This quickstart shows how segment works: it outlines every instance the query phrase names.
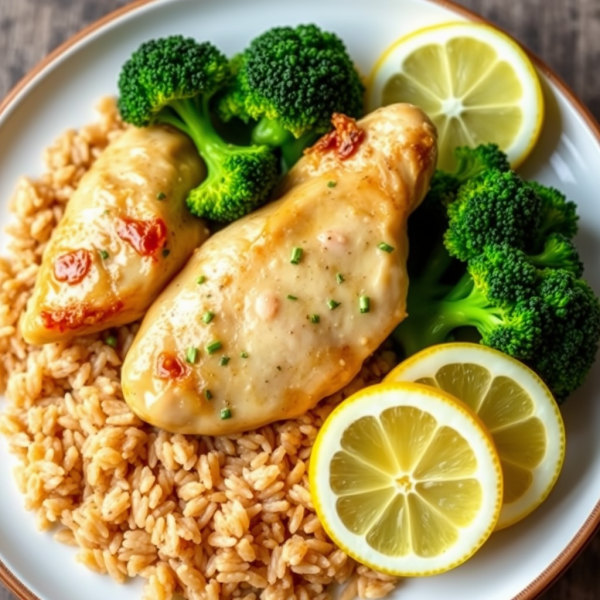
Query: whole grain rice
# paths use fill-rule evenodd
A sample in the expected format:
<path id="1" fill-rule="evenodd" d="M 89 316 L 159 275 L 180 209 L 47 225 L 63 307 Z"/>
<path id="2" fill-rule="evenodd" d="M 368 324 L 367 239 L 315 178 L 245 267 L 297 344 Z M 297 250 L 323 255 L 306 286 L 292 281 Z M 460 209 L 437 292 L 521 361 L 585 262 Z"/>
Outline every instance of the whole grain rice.
<path id="1" fill-rule="evenodd" d="M 107 573 L 119 583 L 137 575 L 146 579 L 143 600 L 169 600 L 177 593 L 190 600 L 232 598 L 275 600 L 323 600 L 330 597 L 333 584 L 346 584 L 340 598 L 382 598 L 395 588 L 398 580 L 358 565 L 328 539 L 313 509 L 307 481 L 307 462 L 320 425 L 340 400 L 367 384 L 380 380 L 393 364 L 392 354 L 381 350 L 367 362 L 358 376 L 344 389 L 298 419 L 283 421 L 243 434 L 220 437 L 201 437 L 172 434 L 146 425 L 131 412 L 123 399 L 120 383 L 120 366 L 137 330 L 138 323 L 117 329 L 118 350 L 105 343 L 101 334 L 40 347 L 26 345 L 19 332 L 19 320 L 33 287 L 44 248 L 79 180 L 110 141 L 124 130 L 112 98 L 100 102 L 98 121 L 77 131 L 66 131 L 45 153 L 46 172 L 37 180 L 21 179 L 9 206 L 14 218 L 7 230 L 9 258 L 0 258 L 0 385 L 8 400 L 0 419 L 0 430 L 8 439 L 10 450 L 20 458 L 15 480 L 41 530 L 52 530 L 57 541 L 78 547 L 78 560 L 93 571 Z"/>

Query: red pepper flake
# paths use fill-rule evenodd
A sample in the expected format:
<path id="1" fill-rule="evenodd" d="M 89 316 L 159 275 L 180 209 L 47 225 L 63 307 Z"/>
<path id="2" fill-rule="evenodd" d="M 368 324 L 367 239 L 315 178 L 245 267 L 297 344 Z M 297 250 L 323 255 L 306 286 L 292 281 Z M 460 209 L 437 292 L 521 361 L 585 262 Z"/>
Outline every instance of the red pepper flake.
<path id="1" fill-rule="evenodd" d="M 119 237 L 130 244 L 140 256 L 153 256 L 165 246 L 167 235 L 167 228 L 164 221 L 159 218 L 155 218 L 148 220 L 139 220 L 128 217 L 121 217 L 117 219 L 117 233 Z"/>
<path id="2" fill-rule="evenodd" d="M 156 372 L 159 378 L 164 379 L 181 379 L 185 377 L 189 371 L 187 367 L 178 357 L 171 353 L 167 352 L 162 352 L 158 357 L 156 365 Z"/>
<path id="3" fill-rule="evenodd" d="M 75 330 L 84 327 L 93 326 L 102 321 L 109 318 L 121 310 L 123 306 L 123 302 L 117 301 L 105 308 L 99 308 L 91 306 L 87 303 L 75 304 L 68 307 L 54 310 L 43 310 L 39 313 L 46 329 L 57 329 L 62 332 L 66 330 Z"/>
<path id="4" fill-rule="evenodd" d="M 324 153 L 329 151 L 333 151 L 337 152 L 338 158 L 344 160 L 350 157 L 357 151 L 365 136 L 365 131 L 358 126 L 356 120 L 340 113 L 334 113 L 332 117 L 331 121 L 335 129 L 321 137 L 317 143 L 305 151 L 306 153 L 314 151 Z"/>
<path id="5" fill-rule="evenodd" d="M 54 262 L 54 275 L 57 281 L 64 282 L 73 285 L 80 283 L 86 276 L 89 272 L 92 265 L 92 255 L 90 251 L 83 249 L 78 249 L 60 255 Z"/>

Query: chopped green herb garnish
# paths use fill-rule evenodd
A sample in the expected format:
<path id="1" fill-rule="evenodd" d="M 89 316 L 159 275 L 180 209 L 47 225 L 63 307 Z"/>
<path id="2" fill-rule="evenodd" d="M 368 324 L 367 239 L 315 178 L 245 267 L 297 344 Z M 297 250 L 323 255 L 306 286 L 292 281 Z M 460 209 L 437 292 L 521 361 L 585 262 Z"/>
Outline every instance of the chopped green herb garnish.
<path id="1" fill-rule="evenodd" d="M 329 188 L 333 188 L 336 187 L 337 183 L 336 181 L 329 181 L 327 184 L 327 185 Z"/>
<path id="2" fill-rule="evenodd" d="M 394 251 L 394 247 L 390 245 L 385 242 L 381 242 L 378 246 L 379 249 L 385 252 L 390 253 Z"/>
<path id="3" fill-rule="evenodd" d="M 292 251 L 290 262 L 293 264 L 299 264 L 302 258 L 303 253 L 303 249 L 299 247 L 294 247 Z"/>
<path id="4" fill-rule="evenodd" d="M 166 198 L 166 194 L 162 193 L 164 192 L 159 192 L 156 197 L 159 200 L 164 200 Z"/>
<path id="5" fill-rule="evenodd" d="M 198 349 L 195 347 L 189 347 L 186 352 L 186 361 L 190 364 L 195 364 L 197 360 L 198 356 Z"/>
<path id="6" fill-rule="evenodd" d="M 203 274 L 196 279 L 196 283 L 200 285 L 204 283 L 206 280 L 206 278 Z"/>
<path id="7" fill-rule="evenodd" d="M 287 295 L 287 299 L 294 301 L 296 301 L 298 298 L 296 296 L 289 294 Z"/>
<path id="8" fill-rule="evenodd" d="M 213 354 L 222 348 L 222 344 L 220 341 L 216 340 L 206 345 L 206 350 L 208 354 Z"/>
<path id="9" fill-rule="evenodd" d="M 210 311 L 206 311 L 203 315 L 202 317 L 202 321 L 206 324 L 210 323 L 214 318 L 215 314 Z"/>
<path id="10" fill-rule="evenodd" d="M 327 305 L 330 310 L 333 310 L 340 306 L 341 303 L 336 301 L 332 299 L 328 299 L 330 300 L 327 300 Z"/>
<path id="11" fill-rule="evenodd" d="M 99 253 L 102 260 L 105 260 L 109 258 L 109 253 L 105 250 L 100 250 Z"/>
<path id="12" fill-rule="evenodd" d="M 116 349 L 118 341 L 116 337 L 112 335 L 108 335 L 104 340 L 106 344 Z"/>
<path id="13" fill-rule="evenodd" d="M 229 408 L 225 408 L 220 411 L 220 416 L 222 420 L 226 420 L 231 418 L 232 414 L 230 409 Z"/>
<path id="14" fill-rule="evenodd" d="M 336 273 L 336 280 L 338 284 L 340 284 L 344 282 L 345 280 L 344 276 L 340 273 Z"/>
<path id="15" fill-rule="evenodd" d="M 230 357 L 226 356 L 222 356 L 220 360 L 220 366 L 227 366 L 230 360 Z"/>
<path id="16" fill-rule="evenodd" d="M 170 252 L 170 250 L 166 248 L 165 247 L 162 251 L 162 256 L 165 258 L 169 256 Z"/>
<path id="17" fill-rule="evenodd" d="M 360 313 L 369 313 L 370 311 L 370 300 L 369 296 L 364 296 L 364 295 L 359 297 L 359 307 Z"/>
<path id="18" fill-rule="evenodd" d="M 240 357 L 246 359 L 244 358 L 248 358 L 249 355 L 248 354 L 246 351 L 243 351 L 240 353 Z"/>
<path id="19" fill-rule="evenodd" d="M 310 314 L 310 319 L 311 323 L 316 324 L 318 324 L 320 321 L 320 316 L 317 314 L 312 314 L 311 316 Z"/>
<path id="20" fill-rule="evenodd" d="M 213 397 L 213 395 L 209 389 L 206 389 L 204 392 L 205 397 L 207 400 L 211 400 Z"/>

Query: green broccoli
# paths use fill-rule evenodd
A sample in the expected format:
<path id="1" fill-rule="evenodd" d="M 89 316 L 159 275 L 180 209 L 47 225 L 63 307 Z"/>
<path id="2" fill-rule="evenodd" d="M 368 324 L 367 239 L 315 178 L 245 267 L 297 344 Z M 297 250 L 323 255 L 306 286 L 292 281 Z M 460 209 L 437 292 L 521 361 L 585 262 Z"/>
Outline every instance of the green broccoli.
<path id="1" fill-rule="evenodd" d="M 446 269 L 452 261 L 443 245 L 442 237 L 448 226 L 448 206 L 455 200 L 459 187 L 468 180 L 492 169 L 503 171 L 510 171 L 510 165 L 506 156 L 495 143 L 474 147 L 457 147 L 454 152 L 458 168 L 452 174 L 438 169 L 432 177 L 429 191 L 418 210 L 411 215 L 408 229 L 410 249 L 408 270 L 411 275 L 420 275 L 425 265 L 432 269 L 432 261 L 436 263 L 436 269 L 441 268 Z M 436 246 L 431 244 L 431 238 L 440 240 Z"/>
<path id="2" fill-rule="evenodd" d="M 538 334 L 542 314 L 534 297 L 537 283 L 537 270 L 525 259 L 523 254 L 505 245 L 488 246 L 484 252 L 470 262 L 462 278 L 440 298 L 431 283 L 418 280 L 411 282 L 407 301 L 408 317 L 394 330 L 394 337 L 409 355 L 431 345 L 444 342 L 455 329 L 465 327 L 475 327 L 486 344 L 520 358 L 529 358 L 539 343 Z"/>
<path id="3" fill-rule="evenodd" d="M 428 346 L 475 333 L 481 342 L 526 362 L 545 380 L 560 402 L 582 383 L 595 357 L 600 337 L 600 305 L 589 285 L 580 278 L 584 267 L 572 239 L 577 229 L 577 216 L 574 204 L 557 190 L 523 180 L 509 168 L 496 148 L 496 163 L 472 169 L 458 159 L 460 169 L 466 179 L 460 182 L 456 174 L 435 173 L 429 194 L 408 222 L 410 246 L 408 269 L 410 283 L 407 300 L 408 317 L 395 329 L 394 336 L 408 355 Z M 484 147 L 460 150 L 465 158 L 485 155 Z M 411 256 L 414 250 L 423 252 L 424 258 Z"/>
<path id="4" fill-rule="evenodd" d="M 219 98 L 218 107 L 220 117 L 226 122 L 236 116 L 245 122 L 258 121 L 252 132 L 253 142 L 281 148 L 285 162 L 289 168 L 299 157 L 304 149 L 331 128 L 331 116 L 336 111 L 352 117 L 362 116 L 364 87 L 342 41 L 335 34 L 324 31 L 314 25 L 301 25 L 296 27 L 275 27 L 254 39 L 246 50 L 232 59 L 232 69 L 236 75 L 233 82 Z"/>
<path id="5" fill-rule="evenodd" d="M 265 145 L 239 146 L 227 143 L 216 131 L 212 122 L 209 107 L 210 98 L 231 79 L 228 59 L 209 42 L 199 43 L 192 39 L 176 36 L 152 40 L 141 45 L 122 67 L 118 84 L 120 95 L 118 104 L 123 120 L 139 127 L 159 123 L 171 125 L 186 133 L 195 144 L 207 167 L 208 176 L 187 198 L 188 207 L 193 214 L 220 222 L 231 222 L 266 202 L 277 181 L 279 173 L 278 160 L 272 149 Z"/>
<path id="6" fill-rule="evenodd" d="M 545 314 L 542 320 L 542 342 L 534 357 L 529 362 L 530 366 L 539 373 L 559 401 L 565 400 L 571 392 L 582 384 L 595 359 L 600 333 L 600 304 L 592 289 L 585 281 L 576 277 L 573 273 L 560 269 L 545 269 L 541 273 L 540 295 Z"/>
<path id="7" fill-rule="evenodd" d="M 496 169 L 491 169 L 464 183 L 459 189 L 454 200 L 448 207 L 449 224 L 444 240 L 449 253 L 462 261 L 466 261 L 480 253 L 487 244 L 505 243 L 519 249 L 526 249 L 531 236 L 539 227 L 541 201 L 532 188 L 526 184 L 514 171 L 503 172 Z"/>
<path id="8" fill-rule="evenodd" d="M 578 229 L 578 216 L 576 212 L 576 205 L 574 202 L 567 200 L 564 194 L 555 188 L 544 186 L 536 182 L 527 182 L 528 186 L 535 191 L 541 202 L 541 216 L 536 238 L 534 241 L 535 245 L 539 248 L 543 245 L 546 237 L 553 233 L 560 233 L 570 240 L 574 237 Z"/>
<path id="9" fill-rule="evenodd" d="M 572 240 L 560 233 L 552 233 L 546 238 L 542 251 L 537 254 L 527 256 L 528 260 L 534 265 L 540 268 L 554 268 L 563 269 L 571 272 L 577 277 L 581 277 L 583 270 L 583 264 L 579 256 L 579 253 Z"/>

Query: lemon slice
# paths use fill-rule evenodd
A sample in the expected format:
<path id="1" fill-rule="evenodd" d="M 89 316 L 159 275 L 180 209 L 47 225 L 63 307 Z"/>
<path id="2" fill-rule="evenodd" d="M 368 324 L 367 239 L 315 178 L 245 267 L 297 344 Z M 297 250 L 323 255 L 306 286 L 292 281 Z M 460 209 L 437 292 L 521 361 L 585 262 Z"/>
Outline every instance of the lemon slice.
<path id="1" fill-rule="evenodd" d="M 414 355 L 399 365 L 385 377 L 385 382 L 414 381 L 437 387 L 459 398 L 476 412 L 491 434 L 499 454 L 503 472 L 504 486 L 503 506 L 496 529 L 501 529 L 519 521 L 532 512 L 547 497 L 557 480 L 563 463 L 565 451 L 565 433 L 561 414 L 549 390 L 536 374 L 520 362 L 500 352 L 477 344 L 463 343 L 450 343 L 431 347 Z"/>
<path id="2" fill-rule="evenodd" d="M 507 155 L 514 169 L 529 155 L 540 134 L 544 111 L 542 91 L 535 69 L 522 48 L 511 38 L 491 26 L 476 23 L 462 22 L 444 24 L 419 30 L 400 39 L 384 52 L 374 67 L 368 87 L 368 106 L 371 111 L 380 106 L 400 102 L 413 103 L 425 110 L 438 128 L 439 155 L 438 167 L 451 172 L 455 169 L 454 148 L 462 145 L 473 146 L 483 143 L 496 143 Z"/>
<path id="3" fill-rule="evenodd" d="M 381 572 L 407 576 L 430 575 L 446 571 L 464 562 L 484 543 L 493 530 L 501 508 L 502 478 L 498 455 L 488 433 L 471 410 L 447 393 L 420 384 L 401 383 L 397 384 L 380 384 L 363 389 L 338 406 L 328 418 L 319 432 L 311 454 L 309 476 L 314 506 L 324 528 L 335 543 L 356 560 Z"/>

